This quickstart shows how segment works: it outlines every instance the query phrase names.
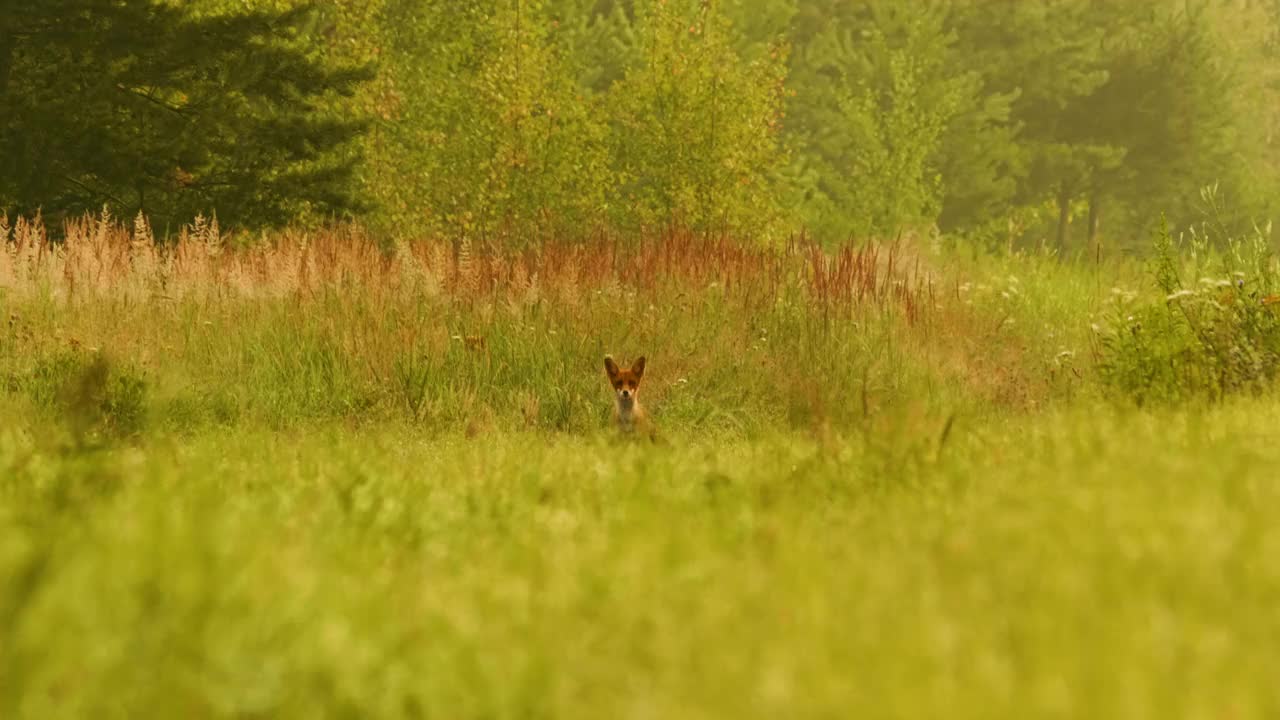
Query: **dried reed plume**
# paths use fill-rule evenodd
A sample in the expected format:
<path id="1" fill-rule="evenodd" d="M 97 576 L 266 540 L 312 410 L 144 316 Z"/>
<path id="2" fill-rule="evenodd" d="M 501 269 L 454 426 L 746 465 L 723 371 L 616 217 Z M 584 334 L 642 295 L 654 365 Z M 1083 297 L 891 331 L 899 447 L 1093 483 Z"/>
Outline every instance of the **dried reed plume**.
<path id="1" fill-rule="evenodd" d="M 92 298 L 142 300 L 296 298 L 334 291 L 378 295 L 413 294 L 465 302 L 481 299 L 528 302 L 545 299 L 572 302 L 586 292 L 625 289 L 641 292 L 717 287 L 749 304 L 775 303 L 797 290 L 806 303 L 831 317 L 871 308 L 899 309 L 914 324 L 932 304 L 932 282 L 917 264 L 903 263 L 901 247 L 870 244 L 830 252 L 800 237 L 780 247 L 766 247 L 676 230 L 632 242 L 603 232 L 586 241 L 551 241 L 529 250 L 510 250 L 473 243 L 423 239 L 384 246 L 357 225 L 340 225 L 316 231 L 284 230 L 249 242 L 225 238 L 216 222 L 200 218 L 168 240 L 157 243 L 145 218 L 139 216 L 130 227 L 105 214 L 68 222 L 61 241 L 51 240 L 40 219 L 0 219 L 0 288 L 16 295 L 39 293 L 64 301 Z"/>

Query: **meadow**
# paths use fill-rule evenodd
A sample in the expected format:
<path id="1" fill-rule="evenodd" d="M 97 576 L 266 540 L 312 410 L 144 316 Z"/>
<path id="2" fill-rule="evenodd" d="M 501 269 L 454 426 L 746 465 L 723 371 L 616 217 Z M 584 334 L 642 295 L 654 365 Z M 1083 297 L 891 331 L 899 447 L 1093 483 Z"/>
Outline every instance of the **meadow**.
<path id="1" fill-rule="evenodd" d="M 147 226 L 96 218 L 72 223 L 58 244 L 24 220 L 0 231 L 0 565 L 0 717 L 442 717 L 453 718 L 988 717 L 1261 718 L 1280 714 L 1280 526 L 1277 522 L 1280 411 L 1269 391 L 1270 303 L 1225 318 L 1235 293 L 1269 293 L 1268 265 L 1241 282 L 1169 298 L 1145 262 L 1077 263 L 1038 253 L 992 255 L 928 237 L 828 251 L 801 238 L 770 247 L 677 231 L 630 242 L 608 236 L 514 251 L 429 239 L 382 243 L 354 226 L 229 238 L 204 220 L 158 245 Z M 658 443 L 622 439 L 610 430 L 603 355 L 649 357 L 641 395 L 661 429 Z M 1133 349 L 1134 316 L 1148 322 L 1178 302 L 1179 332 Z M 1192 356 L 1179 349 L 1185 335 L 1212 349 L 1212 338 L 1258 337 Z M 1191 376 L 1207 390 L 1194 398 L 1168 390 Z M 1140 362 L 1169 350 L 1159 373 Z"/>

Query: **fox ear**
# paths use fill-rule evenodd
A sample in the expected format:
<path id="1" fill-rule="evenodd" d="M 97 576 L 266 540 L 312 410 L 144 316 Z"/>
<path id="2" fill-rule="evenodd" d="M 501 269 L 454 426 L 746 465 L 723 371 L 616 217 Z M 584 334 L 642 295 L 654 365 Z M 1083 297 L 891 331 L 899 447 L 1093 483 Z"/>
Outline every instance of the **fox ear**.
<path id="1" fill-rule="evenodd" d="M 634 372 L 638 378 L 643 376 L 646 361 L 644 356 L 640 356 L 632 365 L 632 372 Z"/>
<path id="2" fill-rule="evenodd" d="M 616 376 L 619 372 L 619 368 L 611 356 L 606 356 L 604 360 L 605 369 L 609 377 L 612 378 Z"/>

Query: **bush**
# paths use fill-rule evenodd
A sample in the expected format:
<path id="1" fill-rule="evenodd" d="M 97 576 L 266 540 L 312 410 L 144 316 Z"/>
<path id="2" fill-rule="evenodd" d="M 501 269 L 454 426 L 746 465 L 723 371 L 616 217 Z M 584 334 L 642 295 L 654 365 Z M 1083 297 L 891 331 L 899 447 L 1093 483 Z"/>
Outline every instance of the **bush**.
<path id="1" fill-rule="evenodd" d="M 77 448 L 93 445 L 106 441 L 137 437 L 147 428 L 147 381 L 130 367 L 114 364 L 101 354 L 67 351 L 39 361 L 29 373 L 11 376 L 6 384 L 8 389 L 25 395 L 37 406 L 56 415 L 63 423 Z"/>
<path id="2" fill-rule="evenodd" d="M 1216 250 L 1203 235 L 1192 237 L 1190 262 L 1181 259 L 1166 227 L 1157 232 L 1152 272 L 1160 297 L 1138 303 L 1136 294 L 1117 290 L 1111 323 L 1097 334 L 1100 376 L 1110 388 L 1138 402 L 1175 402 L 1198 399 L 1217 401 L 1229 395 L 1261 392 L 1271 386 L 1280 370 L 1280 298 L 1276 262 L 1261 232 L 1246 240 L 1229 240 Z M 1194 282 L 1183 281 L 1189 269 Z"/>

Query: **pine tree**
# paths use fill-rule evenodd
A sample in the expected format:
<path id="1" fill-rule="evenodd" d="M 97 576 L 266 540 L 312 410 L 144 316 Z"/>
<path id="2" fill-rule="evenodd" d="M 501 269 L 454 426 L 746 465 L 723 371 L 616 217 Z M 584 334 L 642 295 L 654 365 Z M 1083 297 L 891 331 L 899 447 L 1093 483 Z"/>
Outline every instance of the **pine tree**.
<path id="1" fill-rule="evenodd" d="M 991 152 L 1009 151 L 1008 176 L 1018 187 L 1011 203 L 1034 211 L 1048 204 L 1047 222 L 1058 250 L 1100 252 L 1104 218 L 1108 216 L 1113 235 L 1145 237 L 1144 227 L 1165 213 L 1183 226 L 1198 216 L 1201 188 L 1215 184 L 1236 213 L 1226 220 L 1239 226 L 1264 213 L 1276 181 L 1276 163 L 1265 156 L 1276 119 L 1277 75 L 1266 58 L 1276 23 L 1265 9 L 1250 3 L 1116 3 L 1105 0 L 1061 0 L 1003 5 L 974 0 L 959 0 L 953 5 L 951 25 L 959 35 L 958 55 L 980 74 L 987 97 L 1010 96 L 1010 143 L 993 146 Z M 1083 239 L 1069 230 L 1078 215 L 1087 219 Z"/>
<path id="2" fill-rule="evenodd" d="M 1189 3 L 1177 8 L 1156 7 L 1126 24 L 1132 31 L 1112 38 L 1108 51 L 1108 81 L 1091 96 L 1086 112 L 1094 132 L 1108 143 L 1126 148 L 1123 164 L 1096 173 L 1090 201 L 1090 246 L 1097 244 L 1099 205 L 1103 200 L 1132 215 L 1127 224 L 1146 224 L 1163 212 L 1181 226 L 1203 218 L 1203 211 L 1211 210 L 1215 221 L 1242 231 L 1274 204 L 1271 198 L 1276 189 L 1276 167 L 1265 159 L 1270 126 L 1276 116 L 1275 73 L 1264 57 L 1268 17 L 1257 7 Z M 1201 189 L 1215 185 L 1227 204 L 1223 207 L 1205 208 L 1201 202 Z"/>
<path id="3" fill-rule="evenodd" d="M 351 178 L 357 158 L 351 148 L 364 123 L 321 110 L 323 98 L 351 92 L 371 74 L 368 67 L 329 67 L 297 47 L 299 27 L 308 16 L 307 7 L 284 11 L 246 10 L 234 14 L 196 15 L 186 7 L 147 0 L 49 0 L 11 5 L 0 21 L 0 176 L 0 203 L 6 211 L 29 214 L 41 209 L 49 219 L 110 207 L 118 215 L 149 214 L 157 227 L 174 227 L 201 213 L 217 213 L 225 224 L 248 227 L 286 223 L 305 215 L 341 215 L 361 209 Z"/>
<path id="4" fill-rule="evenodd" d="M 549 0 L 546 10 L 552 24 L 551 41 L 561 52 L 565 67 L 573 73 L 580 87 L 595 93 L 603 93 L 625 76 L 626 68 L 636 62 L 640 50 L 631 3 L 614 0 Z"/>
<path id="5" fill-rule="evenodd" d="M 1108 79 L 1102 41 L 1109 28 L 1094 20 L 1087 3 L 1076 0 L 1052 0 L 1048 2 L 996 4 L 975 0 L 961 0 L 953 17 L 961 54 L 983 74 L 985 93 L 1012 95 L 1011 118 L 1017 128 L 1017 159 L 1011 167 L 1017 179 L 1016 203 L 1034 206 L 1050 200 L 1056 208 L 1056 245 L 1064 249 L 1074 201 L 1086 194 L 1094 168 L 1113 165 L 1123 151 L 1099 140 L 1081 121 L 1085 100 Z"/>
<path id="6" fill-rule="evenodd" d="M 945 15 L 936 7 L 905 6 L 893 0 L 824 0 L 807 4 L 797 18 L 791 86 L 795 96 L 789 104 L 788 132 L 797 149 L 791 175 L 796 210 L 811 230 L 826 238 L 891 234 L 934 221 L 939 210 L 942 188 L 936 157 L 944 134 L 973 91 L 971 80 L 948 70 L 950 38 L 943 25 Z"/>

